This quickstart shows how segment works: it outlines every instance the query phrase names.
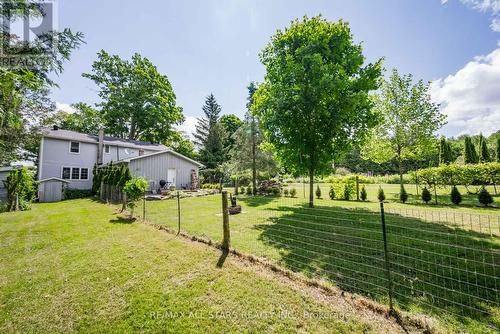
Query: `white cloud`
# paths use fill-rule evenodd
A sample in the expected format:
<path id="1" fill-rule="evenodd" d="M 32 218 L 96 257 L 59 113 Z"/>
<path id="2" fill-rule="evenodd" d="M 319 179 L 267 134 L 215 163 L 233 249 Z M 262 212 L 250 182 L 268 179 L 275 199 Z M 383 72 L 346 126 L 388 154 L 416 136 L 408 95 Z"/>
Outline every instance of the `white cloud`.
<path id="1" fill-rule="evenodd" d="M 188 116 L 185 119 L 184 123 L 178 126 L 176 126 L 177 130 L 183 133 L 190 139 L 193 140 L 194 138 L 193 133 L 194 133 L 196 129 L 195 127 L 198 121 L 196 117 Z"/>
<path id="2" fill-rule="evenodd" d="M 56 109 L 57 111 L 61 111 L 69 113 L 73 113 L 76 112 L 76 109 L 71 106 L 70 104 L 64 103 L 56 102 Z"/>
<path id="3" fill-rule="evenodd" d="M 491 29 L 496 32 L 500 32 L 500 0 L 458 0 L 462 3 L 466 5 L 475 10 L 482 12 L 491 13 L 492 17 L 492 21 L 490 25 Z M 450 0 L 441 0 L 441 4 L 445 4 Z"/>
<path id="4" fill-rule="evenodd" d="M 500 129 L 500 48 L 497 48 L 488 55 L 476 57 L 453 75 L 434 81 L 431 85 L 431 94 L 434 101 L 441 104 L 442 111 L 448 116 L 448 124 L 443 128 L 442 132 L 447 135 L 476 134 L 481 132 L 487 135 Z"/>

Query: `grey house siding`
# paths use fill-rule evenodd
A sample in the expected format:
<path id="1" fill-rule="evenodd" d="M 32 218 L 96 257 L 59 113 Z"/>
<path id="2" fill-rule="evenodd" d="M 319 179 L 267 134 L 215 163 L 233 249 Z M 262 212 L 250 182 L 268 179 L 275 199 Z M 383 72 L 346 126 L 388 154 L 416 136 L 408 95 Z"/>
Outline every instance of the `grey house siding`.
<path id="1" fill-rule="evenodd" d="M 109 145 L 109 154 L 104 151 L 103 156 L 103 163 L 106 164 L 110 162 L 114 162 L 135 157 L 139 155 L 139 149 L 135 148 L 130 148 L 122 147 L 110 144 Z M 150 150 L 144 149 L 144 155 L 145 155 L 157 152 L 157 150 Z M 109 144 L 104 143 L 104 147 Z"/>
<path id="2" fill-rule="evenodd" d="M 88 180 L 69 180 L 68 188 L 87 189 L 91 189 L 92 185 L 92 171 L 94 166 L 97 161 L 97 155 L 98 143 L 80 142 L 80 153 L 70 153 L 70 144 L 71 140 L 58 139 L 44 137 L 41 146 L 42 153 L 40 166 L 39 180 L 53 177 L 62 178 L 62 167 L 69 167 L 88 168 Z M 131 148 L 119 147 L 115 145 L 110 145 L 110 153 L 103 153 L 103 159 L 104 163 L 115 162 L 119 159 L 126 159 L 135 157 L 139 155 L 139 149 L 135 148 Z M 153 150 L 144 150 L 144 154 L 148 154 L 157 152 Z"/>
<path id="3" fill-rule="evenodd" d="M 51 138 L 43 138 L 42 146 L 41 150 L 42 154 L 40 165 L 40 173 L 38 177 L 40 179 L 46 179 L 52 177 L 62 178 L 62 167 L 70 167 L 89 168 L 89 175 L 87 180 L 69 180 L 69 188 L 86 189 L 90 189 L 92 186 L 92 170 L 97 158 L 97 145 L 92 143 L 80 142 L 80 153 L 71 153 L 69 148 L 70 144 L 70 140 L 63 140 Z"/>
<path id="4" fill-rule="evenodd" d="M 154 183 L 157 188 L 160 180 L 167 180 L 167 173 L 168 169 L 176 169 L 176 178 L 175 186 L 179 188 L 184 185 L 191 185 L 191 170 L 195 170 L 198 175 L 199 168 L 198 165 L 177 156 L 169 152 L 166 152 L 162 154 L 158 154 L 148 157 L 132 160 L 129 163 L 129 168 L 132 174 L 137 177 L 142 176 L 147 180 Z"/>

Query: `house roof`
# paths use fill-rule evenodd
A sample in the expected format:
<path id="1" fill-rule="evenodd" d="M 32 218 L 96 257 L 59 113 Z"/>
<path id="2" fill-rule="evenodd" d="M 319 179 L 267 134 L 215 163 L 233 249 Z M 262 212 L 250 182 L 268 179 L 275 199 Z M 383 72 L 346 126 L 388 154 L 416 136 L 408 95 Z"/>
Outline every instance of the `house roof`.
<path id="1" fill-rule="evenodd" d="M 169 153 L 187 161 L 191 162 L 199 167 L 204 167 L 204 165 L 196 161 L 181 154 L 170 149 L 166 149 L 166 150 L 161 151 L 143 155 L 117 161 L 117 163 L 124 162 L 128 163 L 129 162 L 135 160 L 143 159 L 162 154 Z"/>
<path id="2" fill-rule="evenodd" d="M 90 134 L 86 134 L 68 130 L 60 129 L 56 130 L 50 129 L 43 129 L 42 132 L 43 137 L 50 138 L 66 140 L 70 140 L 82 142 L 93 143 L 98 144 L 98 136 Z M 109 136 L 104 136 L 104 144 L 132 148 L 139 148 L 156 151 L 163 151 L 168 149 L 165 145 L 159 144 L 155 144 L 148 142 L 132 140 L 123 139 Z"/>
<path id="3" fill-rule="evenodd" d="M 70 182 L 67 180 L 56 177 L 49 177 L 51 178 L 47 178 L 37 181 L 40 183 L 46 182 L 49 181 L 58 181 L 68 183 Z"/>

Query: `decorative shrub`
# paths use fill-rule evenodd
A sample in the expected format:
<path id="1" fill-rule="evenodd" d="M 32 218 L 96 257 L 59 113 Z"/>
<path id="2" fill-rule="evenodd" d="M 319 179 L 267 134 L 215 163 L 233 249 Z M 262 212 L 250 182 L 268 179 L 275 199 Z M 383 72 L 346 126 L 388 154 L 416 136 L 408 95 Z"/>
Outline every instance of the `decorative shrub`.
<path id="1" fill-rule="evenodd" d="M 274 188 L 277 188 L 280 192 L 281 187 L 281 183 L 275 180 L 263 180 L 259 185 L 258 191 L 262 194 L 274 194 L 275 190 L 271 190 Z"/>
<path id="2" fill-rule="evenodd" d="M 343 199 L 346 200 L 350 200 L 352 196 L 354 189 L 353 185 L 349 183 L 345 183 L 347 184 L 344 184 L 343 193 Z"/>
<path id="3" fill-rule="evenodd" d="M 377 197 L 380 202 L 381 202 L 385 201 L 386 197 L 385 198 L 385 194 L 382 188 L 380 186 L 378 190 L 378 195 Z"/>
<path id="4" fill-rule="evenodd" d="M 290 191 L 290 195 L 291 197 L 295 197 L 297 193 L 296 189 L 294 188 L 293 187 Z"/>
<path id="5" fill-rule="evenodd" d="M 430 192 L 427 188 L 428 187 L 424 187 L 422 190 L 421 197 L 423 201 L 427 204 L 432 198 L 432 196 Z"/>
<path id="6" fill-rule="evenodd" d="M 248 186 L 246 189 L 246 194 L 248 195 L 252 195 L 252 186 Z"/>
<path id="7" fill-rule="evenodd" d="M 319 185 L 318 184 L 315 192 L 317 199 L 321 199 L 321 190 Z"/>
<path id="8" fill-rule="evenodd" d="M 453 185 L 450 196 L 451 198 L 451 202 L 455 204 L 455 205 L 459 205 L 462 201 L 462 197 L 457 187 Z"/>
<path id="9" fill-rule="evenodd" d="M 330 199 L 333 199 L 331 200 L 335 199 L 336 195 L 335 190 L 333 186 L 333 185 L 330 186 L 329 195 Z"/>
<path id="10" fill-rule="evenodd" d="M 286 187 L 283 191 L 283 193 L 285 197 L 288 196 L 289 192 L 289 191 Z"/>
<path id="11" fill-rule="evenodd" d="M 483 185 L 480 189 L 478 193 L 478 197 L 479 203 L 483 205 L 484 206 L 488 206 L 488 205 L 493 203 L 493 198 Z"/>
<path id="12" fill-rule="evenodd" d="M 399 198 L 402 203 L 406 203 L 406 202 L 408 199 L 408 195 L 404 187 L 404 185 L 401 185 L 400 189 Z"/>
<path id="13" fill-rule="evenodd" d="M 3 182 L 7 192 L 7 200 L 6 211 L 29 210 L 31 201 L 35 198 L 36 188 L 36 184 L 32 175 L 25 167 L 24 168 L 11 170 L 7 178 Z"/>
<path id="14" fill-rule="evenodd" d="M 245 189 L 243 186 L 239 188 L 239 194 L 245 194 Z"/>
<path id="15" fill-rule="evenodd" d="M 65 188 L 64 191 L 64 199 L 66 200 L 84 198 L 92 196 L 93 192 L 92 189 L 83 189 L 69 188 Z"/>
<path id="16" fill-rule="evenodd" d="M 367 199 L 367 192 L 365 186 L 363 185 L 360 192 L 360 197 L 362 201 L 366 201 Z"/>
<path id="17" fill-rule="evenodd" d="M 133 178 L 126 183 L 123 189 L 127 196 L 127 205 L 131 210 L 130 216 L 132 217 L 136 203 L 143 195 L 148 187 L 148 182 L 144 178 L 140 177 L 141 178 Z"/>

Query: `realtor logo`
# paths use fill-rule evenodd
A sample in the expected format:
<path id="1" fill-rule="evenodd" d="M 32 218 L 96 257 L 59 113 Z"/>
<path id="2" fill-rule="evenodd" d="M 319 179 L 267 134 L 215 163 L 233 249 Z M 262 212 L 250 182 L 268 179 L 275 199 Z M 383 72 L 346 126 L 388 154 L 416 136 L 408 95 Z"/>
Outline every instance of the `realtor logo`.
<path id="1" fill-rule="evenodd" d="M 56 31 L 56 9 L 55 2 L 51 0 L 37 1 L 28 1 L 0 0 L 0 19 L 2 36 L 0 47 L 1 65 L 8 67 L 25 66 L 27 57 L 32 61 L 37 57 L 45 57 L 55 46 L 56 40 L 52 32 Z"/>

